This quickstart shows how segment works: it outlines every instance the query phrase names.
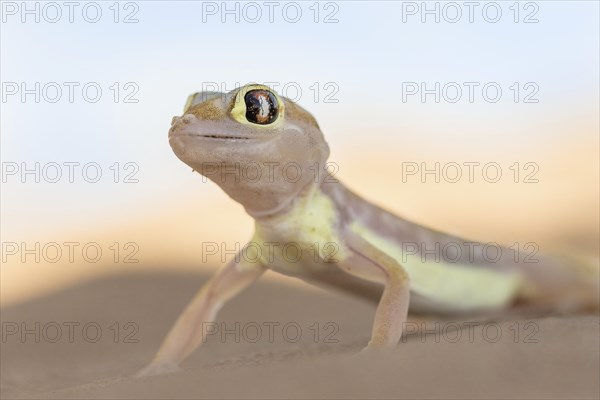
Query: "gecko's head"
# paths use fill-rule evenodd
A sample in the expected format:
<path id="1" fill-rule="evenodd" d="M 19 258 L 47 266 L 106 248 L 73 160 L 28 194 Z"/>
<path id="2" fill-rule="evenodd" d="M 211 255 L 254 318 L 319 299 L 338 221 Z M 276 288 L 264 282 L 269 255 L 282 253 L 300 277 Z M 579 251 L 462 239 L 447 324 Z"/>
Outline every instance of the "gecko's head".
<path id="1" fill-rule="evenodd" d="M 303 189 L 312 183 L 318 183 L 324 176 L 325 164 L 329 154 L 329 149 L 317 124 L 312 115 L 291 101 L 280 96 L 265 85 L 250 84 L 228 93 L 202 92 L 191 95 L 188 99 L 182 116 L 173 118 L 169 136 L 170 145 L 178 158 L 198 172 L 215 182 L 235 200 L 241 203 L 251 215 L 258 216 L 274 213 L 281 209 Z"/>

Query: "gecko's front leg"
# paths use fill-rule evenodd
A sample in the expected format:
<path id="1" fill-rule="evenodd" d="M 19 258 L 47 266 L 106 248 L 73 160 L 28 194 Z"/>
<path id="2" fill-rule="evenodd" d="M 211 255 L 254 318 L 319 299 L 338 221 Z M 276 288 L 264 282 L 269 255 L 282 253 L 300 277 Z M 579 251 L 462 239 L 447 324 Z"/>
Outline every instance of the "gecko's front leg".
<path id="1" fill-rule="evenodd" d="M 182 313 L 166 337 L 152 362 L 137 374 L 137 376 L 147 376 L 160 374 L 177 370 L 179 364 L 205 340 L 205 331 L 202 324 L 212 322 L 216 317 L 217 313 L 224 303 L 239 293 L 261 276 L 266 269 L 263 265 L 257 262 L 249 262 L 242 256 L 244 249 L 228 264 L 220 270 L 204 285 Z"/>
<path id="2" fill-rule="evenodd" d="M 403 327 L 407 319 L 410 296 L 410 288 L 408 275 L 402 266 L 395 260 L 375 247 L 359 235 L 350 231 L 345 231 L 343 237 L 350 254 L 338 263 L 339 267 L 348 273 L 363 279 L 383 284 L 384 290 L 376 311 L 371 338 L 366 348 L 370 349 L 395 346 L 401 338 Z"/>

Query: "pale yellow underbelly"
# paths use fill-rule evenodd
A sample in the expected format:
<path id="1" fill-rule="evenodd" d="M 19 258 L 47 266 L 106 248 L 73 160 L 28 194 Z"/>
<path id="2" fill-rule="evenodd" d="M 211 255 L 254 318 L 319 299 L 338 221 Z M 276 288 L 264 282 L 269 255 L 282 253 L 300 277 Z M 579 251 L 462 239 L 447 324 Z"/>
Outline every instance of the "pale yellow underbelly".
<path id="1" fill-rule="evenodd" d="M 353 223 L 351 229 L 373 245 L 393 258 L 406 270 L 410 278 L 411 286 L 411 309 L 418 312 L 443 311 L 465 311 L 499 309 L 507 307 L 519 293 L 524 283 L 522 275 L 517 272 L 509 273 L 486 268 L 432 260 L 423 261 L 420 255 L 403 254 L 402 250 L 398 245 L 368 229 L 359 223 Z"/>

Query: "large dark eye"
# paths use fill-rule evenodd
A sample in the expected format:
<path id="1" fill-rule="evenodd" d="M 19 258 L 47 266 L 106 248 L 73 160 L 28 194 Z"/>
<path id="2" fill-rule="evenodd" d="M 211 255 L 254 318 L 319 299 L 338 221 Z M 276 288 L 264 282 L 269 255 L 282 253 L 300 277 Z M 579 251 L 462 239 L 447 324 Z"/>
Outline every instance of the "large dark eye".
<path id="1" fill-rule="evenodd" d="M 248 121 L 256 124 L 265 125 L 273 123 L 277 118 L 279 111 L 279 107 L 277 99 L 272 93 L 266 90 L 257 89 L 249 91 L 245 94 L 244 98 L 246 106 L 246 112 L 245 116 Z"/>

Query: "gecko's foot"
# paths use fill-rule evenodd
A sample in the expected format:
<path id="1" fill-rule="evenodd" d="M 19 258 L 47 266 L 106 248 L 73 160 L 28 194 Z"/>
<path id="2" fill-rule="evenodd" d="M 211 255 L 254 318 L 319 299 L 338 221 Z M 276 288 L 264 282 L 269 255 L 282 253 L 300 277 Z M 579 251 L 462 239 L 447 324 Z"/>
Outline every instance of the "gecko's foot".
<path id="1" fill-rule="evenodd" d="M 136 374 L 135 377 L 143 377 L 160 375 L 178 372 L 183 371 L 177 364 L 173 363 L 151 363 Z"/>
<path id="2" fill-rule="evenodd" d="M 368 355 L 377 354 L 385 353 L 384 352 L 393 346 L 373 345 L 366 345 L 358 354 Z"/>
<path id="3" fill-rule="evenodd" d="M 386 346 L 370 345 L 368 345 L 357 352 L 351 355 L 351 359 L 360 359 L 364 357 L 369 357 L 373 355 L 385 353 L 385 351 L 387 348 Z"/>

